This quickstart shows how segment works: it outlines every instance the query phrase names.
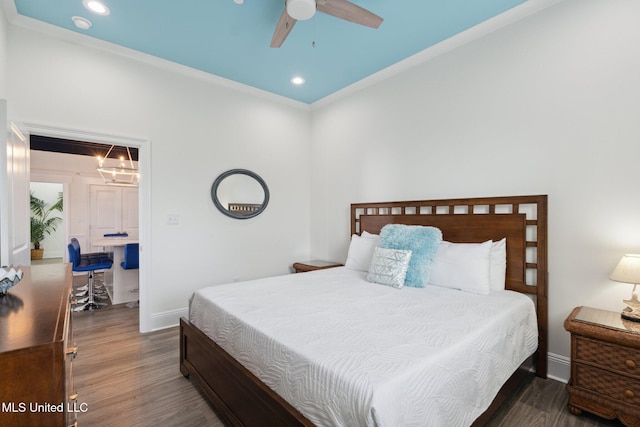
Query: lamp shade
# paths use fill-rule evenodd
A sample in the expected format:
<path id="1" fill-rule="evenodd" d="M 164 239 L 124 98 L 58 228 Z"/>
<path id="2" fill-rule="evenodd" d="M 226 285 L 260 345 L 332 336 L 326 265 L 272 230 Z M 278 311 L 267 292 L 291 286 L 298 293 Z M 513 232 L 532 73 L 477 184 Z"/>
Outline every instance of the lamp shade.
<path id="1" fill-rule="evenodd" d="M 615 281 L 634 284 L 640 284 L 640 254 L 625 254 L 614 269 L 610 276 L 610 279 Z"/>
<path id="2" fill-rule="evenodd" d="M 311 18 L 315 14 L 316 8 L 316 0 L 286 0 L 286 6 L 287 14 L 292 18 L 296 20 L 306 20 Z"/>

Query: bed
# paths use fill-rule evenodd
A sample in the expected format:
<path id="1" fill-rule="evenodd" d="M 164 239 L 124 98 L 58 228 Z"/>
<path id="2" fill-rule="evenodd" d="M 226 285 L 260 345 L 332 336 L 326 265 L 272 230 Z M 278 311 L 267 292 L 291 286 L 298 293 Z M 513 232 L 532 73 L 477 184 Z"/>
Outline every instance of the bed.
<path id="1" fill-rule="evenodd" d="M 546 378 L 547 296 L 547 196 L 508 197 L 355 204 L 351 206 L 351 234 L 379 233 L 386 224 L 426 225 L 438 227 L 447 241 L 468 243 L 507 238 L 507 257 L 505 289 L 516 292 L 502 292 L 488 305 L 513 307 L 510 319 L 495 317 L 491 309 L 470 310 L 474 303 L 459 297 L 460 292 L 448 289 L 392 289 L 367 283 L 362 272 L 350 270 L 345 267 L 238 284 L 211 287 L 194 294 L 190 319 L 181 319 L 180 369 L 197 384 L 229 425 L 392 425 L 402 419 L 415 426 L 427 415 L 431 421 L 456 416 L 456 425 L 483 424 L 519 383 L 527 371 L 502 363 L 500 358 L 484 357 L 505 344 L 524 342 L 534 354 L 536 375 Z M 426 310 L 432 330 L 418 332 L 434 335 L 436 344 L 447 340 L 451 333 L 444 328 L 453 326 L 462 333 L 453 345 L 458 352 L 441 353 L 427 362 L 411 356 L 424 350 L 401 328 L 395 328 L 389 315 L 376 316 L 375 299 L 388 305 L 397 304 L 415 315 L 432 300 L 447 301 L 443 313 L 433 307 Z M 509 339 L 498 340 L 471 362 L 470 350 L 483 348 L 484 339 L 469 332 L 481 323 L 502 330 Z M 329 333 L 320 333 L 319 322 L 337 337 L 345 321 L 363 332 L 360 337 L 342 338 L 345 351 L 333 350 Z M 472 401 L 476 393 L 489 395 L 489 402 L 479 406 Z M 346 310 L 362 314 L 357 320 L 348 321 L 339 316 Z M 523 323 L 527 332 L 514 332 L 505 328 L 511 323 Z M 489 374 L 483 363 L 498 366 L 499 374 Z M 373 348 L 369 355 L 355 352 L 353 346 Z M 245 328 L 238 319 L 241 312 L 247 314 L 246 323 L 253 327 Z M 283 303 L 289 298 L 306 297 L 308 302 Z M 337 300 L 352 301 L 352 308 L 340 307 Z M 458 314 L 480 311 L 479 318 Z M 294 313 L 303 316 L 294 321 L 286 317 Z M 402 363 L 389 363 L 397 353 Z M 533 323 L 524 313 L 534 310 Z M 268 295 L 259 296 L 259 289 L 269 289 Z M 260 343 L 257 348 L 244 347 L 251 342 Z M 319 314 L 310 301 L 323 307 Z M 429 384 L 427 393 L 418 387 Z M 496 384 L 489 380 L 494 377 L 501 377 Z M 227 331 L 218 325 L 232 325 Z M 382 372 L 371 377 L 367 372 Z M 373 303 L 358 305 L 359 300 Z M 507 353 L 521 350 L 506 348 Z"/>

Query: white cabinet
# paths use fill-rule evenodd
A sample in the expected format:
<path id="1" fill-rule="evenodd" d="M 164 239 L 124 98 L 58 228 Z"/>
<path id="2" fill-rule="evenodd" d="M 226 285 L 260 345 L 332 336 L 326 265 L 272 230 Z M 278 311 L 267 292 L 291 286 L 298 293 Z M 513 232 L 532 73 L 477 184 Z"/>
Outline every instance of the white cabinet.
<path id="1" fill-rule="evenodd" d="M 91 236 L 95 238 L 105 236 L 103 234 L 124 232 L 128 233 L 129 237 L 138 238 L 139 234 L 138 193 L 138 187 L 128 187 L 105 185 L 91 185 L 91 200 L 90 204 L 91 214 Z"/>

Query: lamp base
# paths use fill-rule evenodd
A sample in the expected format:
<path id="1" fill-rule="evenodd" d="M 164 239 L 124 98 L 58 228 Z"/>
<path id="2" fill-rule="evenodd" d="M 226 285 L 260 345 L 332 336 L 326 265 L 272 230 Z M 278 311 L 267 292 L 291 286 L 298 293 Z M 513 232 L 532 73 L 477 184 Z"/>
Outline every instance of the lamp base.
<path id="1" fill-rule="evenodd" d="M 640 322 L 640 315 L 632 313 L 628 311 L 623 310 L 621 313 L 621 317 L 626 320 L 628 320 L 636 322 Z"/>

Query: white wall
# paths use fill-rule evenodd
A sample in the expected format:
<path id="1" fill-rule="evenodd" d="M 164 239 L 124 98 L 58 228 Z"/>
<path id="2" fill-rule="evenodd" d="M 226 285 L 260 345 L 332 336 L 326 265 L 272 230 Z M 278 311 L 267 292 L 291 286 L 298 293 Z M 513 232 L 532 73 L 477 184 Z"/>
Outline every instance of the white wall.
<path id="1" fill-rule="evenodd" d="M 15 115 L 25 122 L 76 130 L 138 138 L 150 141 L 150 174 L 141 178 L 151 180 L 150 221 L 151 261 L 148 267 L 152 316 L 162 321 L 177 322 L 177 315 L 184 313 L 191 292 L 206 285 L 287 273 L 292 262 L 309 257 L 309 183 L 308 162 L 309 150 L 309 109 L 231 89 L 204 79 L 183 76 L 156 66 L 103 51 L 73 44 L 18 27 L 10 26 L 8 96 Z M 266 211 L 255 219 L 235 220 L 218 213 L 210 198 L 210 188 L 217 174 L 233 168 L 250 169 L 262 176 L 269 186 L 272 198 Z M 179 214 L 179 225 L 167 225 L 168 214 Z"/>
<path id="2" fill-rule="evenodd" d="M 347 98 L 312 109 L 312 256 L 338 260 L 345 259 L 349 236 L 349 204 L 355 202 L 508 195 L 549 194 L 550 287 L 549 292 L 550 352 L 565 357 L 569 355 L 569 336 L 561 325 L 574 306 L 585 305 L 617 311 L 623 309 L 622 299 L 630 296 L 631 286 L 608 281 L 608 276 L 623 253 L 640 251 L 640 192 L 638 185 L 638 160 L 640 156 L 640 77 L 640 2 L 633 0 L 568 0 Z M 565 376 L 568 370 L 554 375 Z"/>

